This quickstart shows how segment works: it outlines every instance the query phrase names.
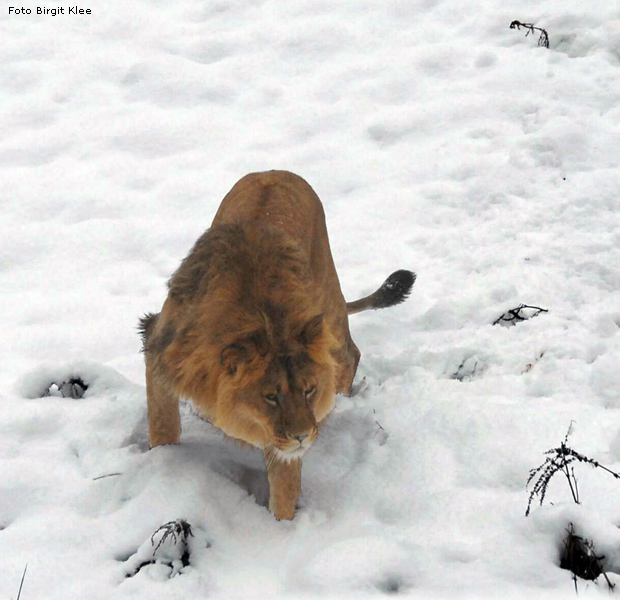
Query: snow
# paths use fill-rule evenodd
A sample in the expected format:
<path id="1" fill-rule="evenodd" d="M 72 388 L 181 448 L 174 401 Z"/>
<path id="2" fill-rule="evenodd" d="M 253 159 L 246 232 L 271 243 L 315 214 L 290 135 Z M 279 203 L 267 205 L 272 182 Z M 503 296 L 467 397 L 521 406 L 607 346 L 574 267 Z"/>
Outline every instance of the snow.
<path id="1" fill-rule="evenodd" d="M 580 536 L 593 540 L 612 582 L 620 582 L 619 481 L 587 465 L 575 466 L 582 505 L 575 505 L 561 473 L 552 480 L 544 503 L 525 518 L 527 476 L 564 437 L 572 421 L 569 446 L 620 472 L 620 16 L 616 1 L 525 0 L 516 8 L 487 0 L 344 1 L 336 2 L 141 0 L 83 4 L 91 15 L 36 15 L 36 2 L 23 0 L 33 15 L 0 12 L 1 117 L 0 324 L 0 598 L 16 598 L 25 564 L 23 599 L 286 598 L 399 596 L 417 598 L 572 598 L 575 585 L 559 559 L 569 522 Z M 304 461 L 302 500 L 294 522 L 276 522 L 265 507 L 268 490 L 261 456 L 228 440 L 184 407 L 182 444 L 148 451 L 143 364 L 135 328 L 140 314 L 159 309 L 166 295 L 165 282 L 212 218 L 223 195 L 247 171 L 289 168 L 306 178 L 324 202 L 333 253 L 347 300 L 372 292 L 394 269 L 409 268 L 418 274 L 412 297 L 397 308 L 351 316 L 352 335 L 363 353 L 354 397 L 341 398 Z M 157 562 L 127 577 L 152 551 L 151 537 L 160 526 L 182 518 L 191 524 L 189 567 L 168 549 Z M 523 303 L 549 310 L 514 326 L 492 326 L 498 317 Z M 514 19 L 547 29 L 551 48 L 537 47 L 537 35 L 508 28 Z M 61 397 L 61 383 L 80 377 L 89 386 L 82 398 Z M 580 596 L 609 597 L 601 577 L 596 583 L 579 581 Z"/>

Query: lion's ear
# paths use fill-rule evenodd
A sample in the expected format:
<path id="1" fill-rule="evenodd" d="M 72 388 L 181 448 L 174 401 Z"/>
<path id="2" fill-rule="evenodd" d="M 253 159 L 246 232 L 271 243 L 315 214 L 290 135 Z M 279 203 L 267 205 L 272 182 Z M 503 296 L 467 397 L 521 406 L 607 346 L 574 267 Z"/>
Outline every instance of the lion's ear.
<path id="1" fill-rule="evenodd" d="M 304 346 L 308 347 L 319 339 L 323 331 L 323 314 L 318 314 L 307 322 L 300 333 L 298 339 Z"/>
<path id="2" fill-rule="evenodd" d="M 230 375 L 235 375 L 239 365 L 243 362 L 249 362 L 249 352 L 247 346 L 240 342 L 236 342 L 229 345 L 222 350 L 220 356 L 220 362 L 223 367 L 225 367 Z"/>
<path id="3" fill-rule="evenodd" d="M 257 331 L 240 339 L 224 348 L 221 352 L 220 357 L 220 362 L 222 366 L 226 368 L 230 375 L 235 375 L 239 366 L 251 362 L 255 355 L 265 356 L 268 350 L 268 343 L 266 335 L 264 331 Z"/>

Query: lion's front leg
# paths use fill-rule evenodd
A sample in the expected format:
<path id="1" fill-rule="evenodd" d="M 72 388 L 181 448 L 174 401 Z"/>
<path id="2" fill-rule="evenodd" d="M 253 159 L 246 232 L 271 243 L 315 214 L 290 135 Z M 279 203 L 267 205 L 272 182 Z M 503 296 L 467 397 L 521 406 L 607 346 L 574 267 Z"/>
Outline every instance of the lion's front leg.
<path id="1" fill-rule="evenodd" d="M 295 459 L 288 462 L 279 460 L 271 456 L 269 451 L 264 451 L 270 489 L 269 508 L 270 510 L 278 520 L 290 520 L 295 517 L 296 503 L 301 492 L 301 469 L 302 463 L 301 459 Z"/>
<path id="2" fill-rule="evenodd" d="M 161 445 L 170 444 L 179 444 L 181 429 L 178 398 L 161 382 L 151 365 L 147 364 L 146 377 L 148 423 L 149 423 L 149 444 L 151 448 Z"/>

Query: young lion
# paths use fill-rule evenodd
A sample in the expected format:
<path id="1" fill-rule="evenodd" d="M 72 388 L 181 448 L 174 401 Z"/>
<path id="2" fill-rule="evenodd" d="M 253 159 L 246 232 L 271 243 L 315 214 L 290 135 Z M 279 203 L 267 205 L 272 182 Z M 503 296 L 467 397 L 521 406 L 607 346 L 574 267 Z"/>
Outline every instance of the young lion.
<path id="1" fill-rule="evenodd" d="M 396 305 L 408 297 L 416 275 L 405 270 L 394 272 L 376 292 L 356 302 L 345 303 L 330 251 L 322 203 L 307 182 L 298 176 L 282 170 L 250 174 L 241 179 L 224 198 L 210 228 L 197 241 L 169 282 L 169 293 L 160 313 L 147 315 L 139 321 L 144 345 L 150 446 L 180 443 L 179 397 L 191 400 L 201 415 L 230 436 L 263 450 L 270 488 L 269 507 L 277 519 L 293 519 L 301 485 L 301 458 L 317 438 L 318 426 L 333 409 L 335 393 L 349 393 L 361 354 L 349 334 L 348 314 Z"/>

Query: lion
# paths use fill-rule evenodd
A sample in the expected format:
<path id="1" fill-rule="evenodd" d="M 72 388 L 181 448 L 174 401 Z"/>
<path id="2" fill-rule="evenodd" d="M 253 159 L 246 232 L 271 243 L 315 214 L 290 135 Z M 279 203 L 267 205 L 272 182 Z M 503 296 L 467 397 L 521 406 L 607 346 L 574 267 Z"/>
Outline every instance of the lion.
<path id="1" fill-rule="evenodd" d="M 278 520 L 293 520 L 301 487 L 302 458 L 318 437 L 319 426 L 333 409 L 336 393 L 349 394 L 361 354 L 350 336 L 348 314 L 395 305 L 407 299 L 416 275 L 403 269 L 392 274 L 374 294 L 348 304 L 343 297 L 330 249 L 322 204 L 311 186 L 302 178 L 285 170 L 249 174 L 236 183 L 223 200 L 209 229 L 201 236 L 168 282 L 168 295 L 159 314 L 147 314 L 139 321 L 146 366 L 146 385 L 150 447 L 179 443 L 181 430 L 178 399 L 190 399 L 200 416 L 233 438 L 260 449 L 264 455 L 269 485 L 269 508 Z"/>

